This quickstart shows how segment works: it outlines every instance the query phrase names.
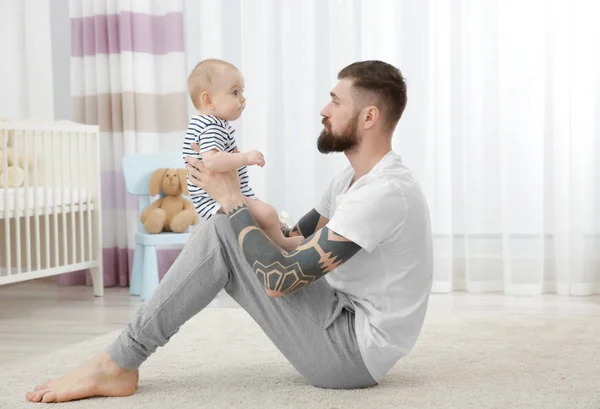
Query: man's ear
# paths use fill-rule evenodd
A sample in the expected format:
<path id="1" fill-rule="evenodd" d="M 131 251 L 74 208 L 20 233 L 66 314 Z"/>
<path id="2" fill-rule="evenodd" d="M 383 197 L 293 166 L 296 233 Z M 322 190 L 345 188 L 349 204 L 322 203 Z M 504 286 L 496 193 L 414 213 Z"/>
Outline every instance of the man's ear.
<path id="1" fill-rule="evenodd" d="M 209 92 L 205 91 L 203 91 L 200 96 L 200 99 L 203 107 L 210 108 L 210 109 L 214 108 L 212 97 L 212 96 Z"/>
<path id="2" fill-rule="evenodd" d="M 380 120 L 380 113 L 377 107 L 372 105 L 371 106 L 367 106 L 365 109 L 365 117 L 363 125 L 364 129 L 369 129 L 373 127 L 376 123 L 376 122 Z"/>

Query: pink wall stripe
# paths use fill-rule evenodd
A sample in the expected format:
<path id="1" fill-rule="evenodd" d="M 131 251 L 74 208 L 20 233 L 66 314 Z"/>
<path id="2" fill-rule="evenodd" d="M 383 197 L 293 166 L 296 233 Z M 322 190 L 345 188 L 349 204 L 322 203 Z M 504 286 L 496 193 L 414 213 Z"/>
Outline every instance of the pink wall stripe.
<path id="1" fill-rule="evenodd" d="M 117 15 L 99 15 L 88 17 L 71 19 L 71 55 L 78 57 L 98 54 L 117 53 L 124 51 L 142 52 L 159 55 L 171 52 L 184 52 L 183 19 L 182 13 L 178 12 L 157 16 L 141 13 L 124 12 Z"/>
<path id="2" fill-rule="evenodd" d="M 112 287 L 117 286 L 124 287 L 129 286 L 134 256 L 134 249 L 114 248 L 103 248 L 104 283 L 106 287 Z M 179 254 L 181 250 L 177 249 L 159 249 L 157 253 L 159 273 L 159 279 L 161 281 Z M 57 283 L 60 285 L 83 285 L 92 286 L 91 276 L 88 270 L 70 273 L 57 276 Z"/>

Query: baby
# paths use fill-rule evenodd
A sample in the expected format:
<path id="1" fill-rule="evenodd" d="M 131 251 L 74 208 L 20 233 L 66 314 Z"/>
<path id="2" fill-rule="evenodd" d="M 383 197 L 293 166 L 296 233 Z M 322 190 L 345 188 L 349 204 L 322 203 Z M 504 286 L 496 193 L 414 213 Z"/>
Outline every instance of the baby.
<path id="1" fill-rule="evenodd" d="M 240 153 L 236 147 L 235 131 L 229 122 L 239 118 L 245 107 L 245 99 L 243 95 L 245 85 L 243 76 L 235 66 L 225 61 L 214 59 L 208 59 L 199 62 L 188 77 L 188 89 L 191 100 L 198 113 L 191 118 L 183 143 L 183 156 L 197 156 L 191 145 L 195 142 L 200 148 L 200 158 L 209 170 L 220 172 L 237 169 L 242 193 L 245 197 L 248 208 L 260 227 L 271 240 L 286 251 L 294 250 L 303 240 L 303 236 L 284 237 L 277 212 L 273 207 L 257 199 L 250 185 L 247 166 L 256 165 L 263 167 L 265 163 L 262 153 L 256 150 Z M 221 206 L 202 189 L 191 183 L 188 178 L 188 187 L 191 199 L 199 216 L 206 220 L 221 210 Z"/>

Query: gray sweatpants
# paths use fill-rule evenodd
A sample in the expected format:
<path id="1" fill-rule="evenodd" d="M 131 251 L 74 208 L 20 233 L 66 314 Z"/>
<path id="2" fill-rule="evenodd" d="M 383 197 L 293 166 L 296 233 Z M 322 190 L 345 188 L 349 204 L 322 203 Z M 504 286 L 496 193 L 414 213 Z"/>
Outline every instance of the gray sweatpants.
<path id="1" fill-rule="evenodd" d="M 152 296 L 144 302 L 133 319 L 109 347 L 108 352 L 114 361 L 122 368 L 137 369 L 157 348 L 166 344 L 185 322 L 207 306 L 223 288 L 253 318 L 281 352 L 302 376 L 312 385 L 325 388 L 361 388 L 377 384 L 370 375 L 361 357 L 354 329 L 354 312 L 352 304 L 346 295 L 331 288 L 324 278 L 292 294 L 277 298 L 270 298 L 248 264 L 240 247 L 226 215 L 217 214 L 195 229 L 181 253 L 169 270 Z"/>

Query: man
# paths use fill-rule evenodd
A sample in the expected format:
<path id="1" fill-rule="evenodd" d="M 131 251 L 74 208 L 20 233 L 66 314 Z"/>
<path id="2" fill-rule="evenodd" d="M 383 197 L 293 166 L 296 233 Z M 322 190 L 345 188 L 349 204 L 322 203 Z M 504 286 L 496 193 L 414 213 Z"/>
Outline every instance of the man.
<path id="1" fill-rule="evenodd" d="M 217 214 L 196 230 L 151 298 L 144 303 L 131 323 L 108 348 L 64 377 L 39 386 L 25 397 L 34 402 L 66 401 L 91 396 L 125 396 L 134 393 L 139 379 L 138 367 L 159 347 L 165 345 L 186 321 L 204 308 L 223 288 L 249 313 L 288 360 L 311 385 L 327 388 L 361 388 L 376 385 L 396 362 L 413 348 L 423 323 L 432 281 L 432 248 L 428 208 L 420 188 L 392 148 L 392 134 L 406 106 L 406 86 L 399 69 L 380 61 L 363 61 L 346 66 L 338 75 L 339 81 L 331 93 L 331 100 L 321 111 L 324 128 L 317 142 L 320 153 L 344 152 L 351 165 L 335 178 L 319 204 L 299 221 L 289 234 L 301 234 L 306 238 L 295 251 L 287 253 L 270 241 L 258 227 L 244 203 L 235 171 L 215 174 L 204 169 L 202 162 L 189 158 L 188 169 L 195 183 L 223 205 L 226 214 Z"/>

